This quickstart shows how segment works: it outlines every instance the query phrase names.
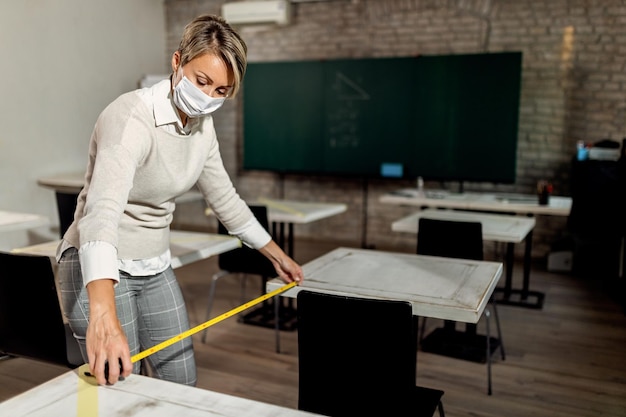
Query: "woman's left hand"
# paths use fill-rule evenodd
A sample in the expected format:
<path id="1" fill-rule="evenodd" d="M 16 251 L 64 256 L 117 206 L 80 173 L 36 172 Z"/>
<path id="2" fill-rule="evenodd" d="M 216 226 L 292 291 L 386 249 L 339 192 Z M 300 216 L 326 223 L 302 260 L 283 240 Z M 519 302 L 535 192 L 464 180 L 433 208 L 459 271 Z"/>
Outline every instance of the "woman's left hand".
<path id="1" fill-rule="evenodd" d="M 301 283 L 304 279 L 303 272 L 301 266 L 285 253 L 274 241 L 270 241 L 268 244 L 259 250 L 263 254 L 271 261 L 279 277 L 287 283 L 294 281 Z"/>

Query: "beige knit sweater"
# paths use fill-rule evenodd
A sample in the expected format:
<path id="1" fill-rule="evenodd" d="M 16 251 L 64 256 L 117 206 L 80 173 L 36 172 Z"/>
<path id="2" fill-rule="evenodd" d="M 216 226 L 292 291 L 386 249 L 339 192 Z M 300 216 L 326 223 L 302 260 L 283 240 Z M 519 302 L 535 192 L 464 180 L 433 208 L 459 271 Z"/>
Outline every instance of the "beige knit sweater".
<path id="1" fill-rule="evenodd" d="M 208 205 L 229 230 L 239 230 L 252 221 L 241 236 L 244 242 L 257 249 L 268 243 L 271 238 L 259 223 L 252 220 L 253 216 L 247 205 L 236 192 L 222 162 L 212 116 L 203 117 L 192 128 L 188 135 L 169 132 L 159 125 L 173 122 L 174 108 L 171 102 L 169 80 L 165 80 L 148 90 L 139 90 L 123 94 L 106 107 L 97 120 L 90 142 L 84 189 L 79 194 L 74 221 L 63 238 L 77 249 L 86 242 L 97 241 L 108 242 L 117 248 L 119 259 L 146 259 L 162 255 L 169 247 L 169 228 L 175 207 L 174 199 L 197 184 Z M 147 101 L 141 94 L 153 94 Z"/>

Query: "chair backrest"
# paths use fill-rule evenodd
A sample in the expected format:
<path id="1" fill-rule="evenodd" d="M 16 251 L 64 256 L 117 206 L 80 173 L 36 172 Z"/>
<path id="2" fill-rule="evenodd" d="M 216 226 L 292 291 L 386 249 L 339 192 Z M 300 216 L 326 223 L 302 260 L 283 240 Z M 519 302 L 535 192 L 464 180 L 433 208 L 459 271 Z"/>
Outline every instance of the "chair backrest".
<path id="1" fill-rule="evenodd" d="M 481 222 L 476 222 L 443 220 L 424 218 L 420 218 L 419 222 L 417 240 L 417 254 L 436 256 L 476 260 L 483 260 L 483 249 L 482 226 Z"/>
<path id="2" fill-rule="evenodd" d="M 63 236 L 73 221 L 76 208 L 77 204 L 77 199 L 78 195 L 73 193 L 65 193 L 56 191 L 56 196 L 57 208 L 59 219 L 60 233 L 60 237 L 63 238 Z"/>
<path id="3" fill-rule="evenodd" d="M 220 269 L 235 273 L 257 274 L 269 278 L 277 276 L 276 270 L 271 262 L 262 254 L 257 250 L 242 245 L 240 248 L 223 253 L 218 256 L 218 264 Z M 262 205 L 251 205 L 250 208 L 257 219 L 264 228 L 269 231 L 269 222 L 267 212 L 267 207 Z M 218 233 L 227 235 L 228 232 L 224 225 L 218 219 Z"/>
<path id="4" fill-rule="evenodd" d="M 416 328 L 410 303 L 402 301 L 367 299 L 327 294 L 301 290 L 297 299 L 298 329 L 299 389 L 298 409 L 333 416 L 382 415 L 398 415 L 406 413 L 406 404 L 415 389 L 416 367 Z"/>
<path id="5" fill-rule="evenodd" d="M 74 352 L 78 351 L 77 342 L 67 333 L 68 329 L 63 320 L 51 262 L 48 257 L 14 253 L 0 252 L 0 351 L 12 355 L 74 367 L 83 363 L 75 361 Z M 74 346 L 67 344 L 74 341 Z"/>

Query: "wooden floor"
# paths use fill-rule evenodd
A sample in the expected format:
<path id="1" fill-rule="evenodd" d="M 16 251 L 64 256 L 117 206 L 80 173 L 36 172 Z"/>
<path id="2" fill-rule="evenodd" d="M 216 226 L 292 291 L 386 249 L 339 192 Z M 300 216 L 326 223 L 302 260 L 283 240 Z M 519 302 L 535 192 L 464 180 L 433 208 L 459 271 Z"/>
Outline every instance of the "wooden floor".
<path id="1" fill-rule="evenodd" d="M 626 416 L 626 315 L 615 294 L 602 279 L 581 279 L 566 274 L 548 273 L 542 265 L 536 265 L 531 276 L 531 288 L 546 293 L 544 308 L 539 310 L 500 305 L 499 311 L 506 351 L 506 361 L 494 353 L 492 397 L 486 394 L 486 365 L 422 352 L 418 353 L 418 384 L 445 390 L 444 405 L 447 417 L 527 417 Z M 273 330 L 239 323 L 236 319 L 229 319 L 210 328 L 208 344 L 202 344 L 199 334 L 193 335 L 199 374 L 198 387 L 293 408 L 297 408 L 297 331 L 281 331 L 281 353 L 275 353 L 275 335 Z M 0 402 L 65 372 L 65 368 L 19 358 L 0 360 Z M 211 273 L 217 270 L 216 259 L 210 259 L 177 269 L 177 274 L 187 300 L 192 326 L 203 322 Z M 239 277 L 231 277 L 220 280 L 213 316 L 239 305 Z M 295 258 L 302 263 L 337 246 L 337 244 L 320 242 L 297 242 Z M 249 300 L 260 294 L 258 279 L 251 276 L 248 288 Z M 429 328 L 439 326 L 441 321 L 428 320 Z M 515 279 L 521 279 L 521 268 L 516 265 Z M 485 331 L 481 320 L 479 331 Z"/>

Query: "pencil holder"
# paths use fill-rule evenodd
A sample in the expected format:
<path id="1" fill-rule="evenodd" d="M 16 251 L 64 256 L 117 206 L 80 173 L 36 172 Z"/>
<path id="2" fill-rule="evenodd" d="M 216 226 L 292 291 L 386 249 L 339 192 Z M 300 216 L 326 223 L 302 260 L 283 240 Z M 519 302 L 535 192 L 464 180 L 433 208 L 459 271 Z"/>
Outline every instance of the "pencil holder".
<path id="1" fill-rule="evenodd" d="M 538 203 L 540 205 L 549 205 L 549 198 L 552 191 L 552 184 L 544 180 L 540 180 L 537 185 Z"/>

